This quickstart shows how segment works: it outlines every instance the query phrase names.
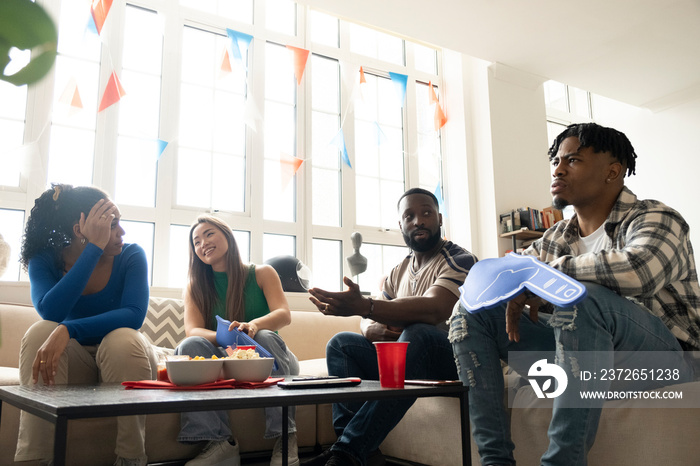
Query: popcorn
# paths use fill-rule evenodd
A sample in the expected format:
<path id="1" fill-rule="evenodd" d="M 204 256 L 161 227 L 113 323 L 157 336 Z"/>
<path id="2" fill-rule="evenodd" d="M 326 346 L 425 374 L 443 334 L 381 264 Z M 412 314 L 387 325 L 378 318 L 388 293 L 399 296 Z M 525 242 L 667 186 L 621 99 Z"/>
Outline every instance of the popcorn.
<path id="1" fill-rule="evenodd" d="M 261 356 L 253 349 L 234 349 L 231 353 L 226 359 L 257 359 Z"/>

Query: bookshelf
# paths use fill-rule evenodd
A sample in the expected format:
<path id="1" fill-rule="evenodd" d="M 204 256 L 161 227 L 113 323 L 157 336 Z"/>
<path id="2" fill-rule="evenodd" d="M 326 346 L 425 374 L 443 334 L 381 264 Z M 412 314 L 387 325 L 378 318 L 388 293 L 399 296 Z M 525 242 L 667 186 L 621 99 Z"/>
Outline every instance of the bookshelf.
<path id="1" fill-rule="evenodd" d="M 522 228 L 522 229 L 504 233 L 499 236 L 502 238 L 512 238 L 513 252 L 517 252 L 517 241 L 540 238 L 543 234 L 543 232 L 534 230 L 530 230 L 526 228 Z"/>

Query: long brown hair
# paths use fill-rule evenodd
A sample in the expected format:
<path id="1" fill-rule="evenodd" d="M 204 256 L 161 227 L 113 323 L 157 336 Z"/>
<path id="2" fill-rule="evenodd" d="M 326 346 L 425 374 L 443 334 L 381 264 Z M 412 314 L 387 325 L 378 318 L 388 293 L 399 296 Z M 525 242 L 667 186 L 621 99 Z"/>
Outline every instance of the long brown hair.
<path id="1" fill-rule="evenodd" d="M 192 300 L 202 314 L 206 326 L 212 325 L 213 319 L 213 309 L 219 298 L 216 292 L 213 271 L 212 267 L 201 261 L 195 252 L 193 238 L 194 229 L 200 224 L 205 223 L 212 225 L 222 232 L 228 243 L 228 248 L 225 272 L 228 278 L 228 283 L 225 306 L 227 318 L 231 321 L 243 321 L 245 314 L 243 296 L 243 292 L 248 273 L 248 267 L 242 262 L 239 250 L 231 229 L 225 222 L 218 218 L 210 215 L 201 215 L 191 227 L 189 235 L 189 265 L 187 290 Z"/>

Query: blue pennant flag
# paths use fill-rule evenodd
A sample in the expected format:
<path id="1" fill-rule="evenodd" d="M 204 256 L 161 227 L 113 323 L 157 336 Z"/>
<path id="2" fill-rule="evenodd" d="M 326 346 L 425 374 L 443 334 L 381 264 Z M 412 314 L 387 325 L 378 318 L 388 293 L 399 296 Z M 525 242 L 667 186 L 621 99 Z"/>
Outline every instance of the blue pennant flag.
<path id="1" fill-rule="evenodd" d="M 243 55 L 246 53 L 253 38 L 253 36 L 226 28 L 227 34 L 230 40 L 231 49 L 231 53 L 235 60 L 242 64 L 243 59 Z"/>
<path id="2" fill-rule="evenodd" d="M 336 135 L 335 135 L 330 144 L 335 145 L 341 151 L 342 157 L 343 162 L 350 168 L 352 168 L 349 158 L 344 137 L 342 127 Z"/>
<path id="3" fill-rule="evenodd" d="M 402 107 L 403 107 L 405 99 L 407 86 L 407 82 L 408 76 L 402 74 L 390 72 L 389 74 L 392 81 L 393 82 Z"/>
<path id="4" fill-rule="evenodd" d="M 158 154 L 157 158 L 159 161 L 164 151 L 168 144 L 169 143 L 163 140 L 159 139 L 157 140 L 158 150 Z"/>

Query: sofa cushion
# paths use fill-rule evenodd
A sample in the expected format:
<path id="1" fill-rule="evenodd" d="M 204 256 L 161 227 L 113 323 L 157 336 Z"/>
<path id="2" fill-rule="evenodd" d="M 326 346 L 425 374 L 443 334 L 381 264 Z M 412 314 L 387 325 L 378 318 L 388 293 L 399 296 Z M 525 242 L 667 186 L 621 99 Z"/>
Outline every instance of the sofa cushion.
<path id="1" fill-rule="evenodd" d="M 143 325 L 141 331 L 153 345 L 169 348 L 174 348 L 185 338 L 184 315 L 184 307 L 183 300 L 177 299 L 150 297 L 148 311 Z"/>
<path id="2" fill-rule="evenodd" d="M 19 369 L 12 367 L 0 367 L 0 386 L 19 385 Z"/>

